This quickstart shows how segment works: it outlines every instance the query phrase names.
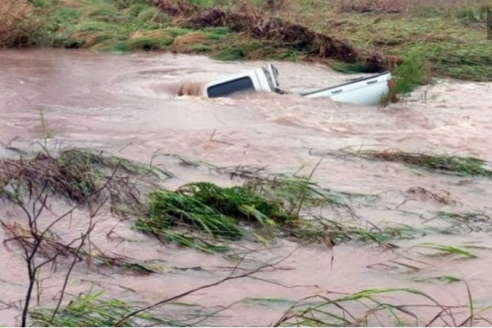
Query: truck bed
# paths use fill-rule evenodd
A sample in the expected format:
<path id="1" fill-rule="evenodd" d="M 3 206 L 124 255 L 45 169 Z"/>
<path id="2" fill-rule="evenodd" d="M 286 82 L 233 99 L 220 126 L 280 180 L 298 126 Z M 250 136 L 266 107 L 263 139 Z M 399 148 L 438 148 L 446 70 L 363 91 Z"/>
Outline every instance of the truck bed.
<path id="1" fill-rule="evenodd" d="M 379 103 L 383 97 L 384 97 L 389 93 L 391 86 L 390 82 L 392 77 L 390 72 L 385 72 L 380 74 L 364 78 L 358 79 L 341 84 L 317 90 L 304 93 L 300 95 L 309 98 L 328 97 L 336 101 L 352 103 L 356 104 L 375 105 Z"/>

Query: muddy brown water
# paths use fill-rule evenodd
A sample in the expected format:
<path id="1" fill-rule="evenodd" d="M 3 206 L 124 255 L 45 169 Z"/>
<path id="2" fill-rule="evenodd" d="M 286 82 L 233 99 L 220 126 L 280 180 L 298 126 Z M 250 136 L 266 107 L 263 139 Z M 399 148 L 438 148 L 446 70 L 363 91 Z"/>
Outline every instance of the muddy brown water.
<path id="1" fill-rule="evenodd" d="M 295 92 L 289 95 L 257 94 L 210 100 L 192 96 L 176 97 L 178 90 L 194 90 L 201 81 L 264 65 L 260 62 L 224 63 L 201 57 L 162 54 L 114 55 L 77 51 L 0 51 L 0 157 L 14 157 L 19 155 L 4 145 L 27 150 L 35 148 L 44 133 L 40 117 L 41 110 L 51 139 L 46 141 L 50 146 L 65 145 L 97 148 L 148 164 L 155 153 L 176 153 L 186 158 L 202 160 L 222 166 L 243 165 L 267 166 L 271 172 L 309 173 L 324 153 L 324 158 L 312 178 L 321 185 L 334 190 L 378 196 L 376 200 L 354 202 L 351 206 L 360 218 L 374 224 L 407 224 L 416 228 L 434 227 L 435 220 L 426 221 L 439 211 L 458 213 L 477 212 L 491 215 L 491 180 L 442 175 L 415 169 L 396 163 L 375 162 L 338 155 L 341 148 L 382 149 L 395 148 L 407 151 L 429 150 L 462 155 L 475 155 L 492 162 L 491 130 L 492 126 L 492 84 L 442 81 L 417 91 L 405 102 L 382 109 L 337 103 L 327 99 L 305 99 L 294 93 L 343 82 L 354 77 L 337 74 L 324 67 L 310 64 L 277 63 L 282 88 Z M 295 301 L 314 294 L 336 297 L 337 293 L 353 293 L 364 289 L 387 288 L 411 288 L 423 291 L 444 305 L 467 305 L 466 279 L 477 307 L 491 305 L 492 241 L 483 223 L 481 231 L 451 235 L 433 232 L 419 238 L 395 242 L 400 248 L 395 251 L 385 251 L 375 245 L 341 244 L 333 248 L 334 262 L 330 265 L 332 253 L 323 244 L 301 247 L 293 241 L 278 241 L 274 248 L 255 252 L 244 265 L 251 268 L 296 251 L 280 265 L 283 269 L 257 275 L 274 283 L 253 279 L 238 279 L 188 296 L 181 301 L 202 305 L 197 310 L 176 306 L 170 311 L 195 324 L 211 311 L 238 303 L 201 323 L 206 325 L 263 326 L 276 322 L 291 304 L 280 302 L 268 305 L 240 301 L 250 298 L 281 298 Z M 111 239 L 106 235 L 119 221 L 104 209 L 95 219 L 97 226 L 90 240 L 102 250 L 144 260 L 157 259 L 170 269 L 164 274 L 138 275 L 109 268 L 88 269 L 83 263 L 76 266 L 67 290 L 71 296 L 91 290 L 105 290 L 105 296 L 138 302 L 151 303 L 218 280 L 228 274 L 235 263 L 222 257 L 162 244 L 132 230 L 130 222 L 119 223 Z M 0 247 L 0 324 L 15 325 L 19 323 L 19 302 L 26 295 L 27 275 L 21 252 L 2 243 Z M 172 188 L 189 181 L 206 180 L 225 185 L 239 183 L 204 170 L 186 169 L 167 158 L 154 159 L 178 176 L 166 183 Z M 455 246 L 478 245 L 479 249 L 467 249 L 478 257 L 462 261 L 452 257 L 428 257 L 409 247 L 428 242 Z M 62 261 L 55 272 L 47 267 L 42 271 L 41 306 L 52 307 L 63 284 L 64 271 L 69 266 Z M 57 225 L 55 230 L 65 240 L 76 238 L 87 225 L 88 213 L 77 209 L 69 219 Z M 19 209 L 4 204 L 0 206 L 0 217 L 6 221 L 22 221 L 25 217 Z M 68 208 L 66 204 L 54 203 L 51 213 L 43 213 L 42 220 L 48 222 Z M 397 294 L 396 303 L 418 305 L 427 303 L 416 296 Z M 463 280 L 452 284 L 417 280 L 441 276 L 454 276 Z M 411 192 L 417 186 L 452 200 L 445 204 L 422 192 Z M 417 307 L 413 309 L 424 321 L 440 310 Z M 261 245 L 245 242 L 236 246 L 252 249 Z M 419 272 L 398 264 L 394 261 L 420 267 Z M 456 309 L 457 316 L 467 317 L 468 309 Z M 175 268 L 201 267 L 205 270 L 176 270 Z M 7 237 L 0 229 L 0 241 Z"/>

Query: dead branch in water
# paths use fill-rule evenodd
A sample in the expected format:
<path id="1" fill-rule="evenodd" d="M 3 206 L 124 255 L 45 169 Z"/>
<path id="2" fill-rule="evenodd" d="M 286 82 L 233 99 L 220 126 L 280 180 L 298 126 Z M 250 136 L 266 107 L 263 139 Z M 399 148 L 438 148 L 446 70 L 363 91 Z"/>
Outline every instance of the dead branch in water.
<path id="1" fill-rule="evenodd" d="M 71 273 L 74 263 L 79 256 L 79 252 L 91 233 L 95 226 L 92 221 L 97 214 L 102 205 L 97 206 L 93 211 L 90 201 L 94 197 L 98 197 L 102 191 L 106 189 L 114 177 L 120 165 L 117 165 L 111 176 L 105 184 L 88 194 L 69 210 L 54 220 L 43 230 L 38 229 L 38 220 L 44 210 L 48 208 L 47 203 L 48 196 L 46 194 L 48 190 L 48 184 L 46 183 L 34 200 L 32 206 L 32 210 L 29 210 L 27 204 L 18 197 L 14 199 L 15 203 L 25 214 L 28 220 L 28 229 L 24 229 L 21 225 L 9 224 L 1 220 L 0 221 L 3 227 L 9 232 L 22 248 L 27 266 L 28 276 L 29 281 L 22 313 L 21 324 L 24 328 L 27 324 L 27 320 L 32 293 L 37 280 L 37 275 L 41 268 L 50 263 L 54 263 L 58 257 L 70 254 L 74 255 L 74 261 L 65 278 L 65 284 L 60 297 L 60 305 L 65 291 L 66 283 Z M 56 224 L 73 213 L 81 204 L 87 204 L 89 201 L 90 219 L 88 229 L 77 238 L 67 245 L 58 243 L 51 230 Z M 38 263 L 37 260 L 38 255 L 43 255 L 47 258 Z M 69 246 L 80 241 L 79 246 L 74 249 Z"/>
<path id="2" fill-rule="evenodd" d="M 240 274 L 235 274 L 237 269 L 241 264 L 244 260 L 245 256 L 240 260 L 228 276 L 220 280 L 213 283 L 201 286 L 171 297 L 165 299 L 151 305 L 135 311 L 115 322 L 113 326 L 118 327 L 123 323 L 129 319 L 141 313 L 146 312 L 164 304 L 180 299 L 186 296 L 202 290 L 211 288 L 222 284 L 228 281 L 249 277 L 253 275 L 262 271 L 267 268 L 272 268 L 290 258 L 299 248 L 296 248 L 286 256 L 277 261 L 273 263 L 263 265 L 253 270 Z"/>
<path id="3" fill-rule="evenodd" d="M 66 258 L 73 257 L 73 263 L 84 260 L 96 266 L 104 266 L 117 267 L 143 273 L 154 273 L 159 271 L 159 266 L 153 261 L 142 261 L 119 255 L 108 255 L 101 251 L 96 253 L 81 246 L 72 246 L 74 242 L 66 244 L 60 241 L 56 235 L 52 234 L 44 236 L 38 248 L 38 256 L 49 259 L 61 257 Z M 2 222 L 3 228 L 12 234 L 12 238 L 4 240 L 4 245 L 15 241 L 22 247 L 31 251 L 35 248 L 36 242 L 40 237 L 38 233 L 34 232 L 35 237 L 28 228 L 16 222 Z"/>
<path id="4" fill-rule="evenodd" d="M 29 281 L 22 313 L 21 326 L 26 328 L 30 303 L 34 286 L 37 282 L 37 275 L 41 268 L 50 263 L 54 263 L 59 256 L 66 256 L 68 252 L 72 253 L 75 260 L 78 256 L 78 251 L 85 242 L 95 225 L 91 225 L 87 231 L 81 235 L 81 237 L 74 240 L 68 245 L 81 241 L 79 245 L 73 252 L 73 249 L 68 250 L 67 248 L 57 243 L 45 243 L 45 236 L 48 235 L 53 224 L 40 233 L 37 227 L 36 221 L 44 208 L 45 204 L 42 204 L 40 211 L 32 213 L 29 212 L 24 204 L 18 204 L 27 215 L 29 222 L 29 230 L 22 229 L 17 225 L 11 225 L 0 220 L 2 226 L 14 236 L 12 240 L 16 240 L 23 250 L 27 265 L 28 277 Z M 39 252 L 46 256 L 50 251 L 55 254 L 38 264 L 36 261 L 36 256 Z M 60 221 L 64 216 L 62 216 L 54 221 L 55 223 Z M 27 234 L 32 236 L 32 240 L 28 240 Z M 46 203 L 46 197 L 42 202 Z"/>

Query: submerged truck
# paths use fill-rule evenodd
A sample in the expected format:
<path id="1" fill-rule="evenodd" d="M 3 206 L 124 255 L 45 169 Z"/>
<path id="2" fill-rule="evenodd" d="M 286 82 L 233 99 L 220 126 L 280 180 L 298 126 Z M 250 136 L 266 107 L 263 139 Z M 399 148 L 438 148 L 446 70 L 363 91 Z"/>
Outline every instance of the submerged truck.
<path id="1" fill-rule="evenodd" d="M 337 85 L 313 91 L 299 94 L 302 96 L 309 98 L 327 97 L 339 102 L 344 102 L 365 105 L 377 105 L 387 96 L 394 85 L 394 81 L 390 72 L 383 72 L 383 73 L 364 78 L 356 79 Z M 273 92 L 281 94 L 288 93 L 280 89 L 278 79 L 278 70 L 274 65 L 268 64 L 267 66 L 209 82 L 204 87 L 203 92 L 203 96 L 210 98 L 225 97 L 240 93 L 251 92 Z"/>

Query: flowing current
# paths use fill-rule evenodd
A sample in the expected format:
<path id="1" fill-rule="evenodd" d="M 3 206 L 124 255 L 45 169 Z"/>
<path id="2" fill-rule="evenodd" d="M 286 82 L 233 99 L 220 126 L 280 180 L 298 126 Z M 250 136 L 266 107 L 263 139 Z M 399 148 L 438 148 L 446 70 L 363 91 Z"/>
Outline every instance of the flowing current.
<path id="1" fill-rule="evenodd" d="M 408 100 L 382 109 L 338 103 L 327 99 L 305 99 L 294 93 L 341 83 L 355 77 L 337 74 L 325 67 L 311 64 L 276 63 L 282 88 L 294 92 L 288 95 L 253 94 L 217 99 L 203 99 L 194 95 L 203 81 L 262 66 L 264 62 L 224 63 L 201 57 L 163 54 L 111 55 L 80 51 L 31 50 L 0 52 L 0 157 L 18 157 L 12 148 L 27 149 L 35 147 L 47 128 L 51 144 L 96 148 L 137 161 L 161 163 L 178 177 L 166 183 L 172 188 L 188 182 L 205 180 L 228 186 L 237 182 L 205 170 L 185 168 L 156 154 L 178 154 L 184 158 L 201 160 L 221 166 L 248 165 L 266 167 L 270 172 L 308 174 L 324 156 L 312 179 L 322 186 L 341 192 L 372 195 L 378 199 L 350 205 L 359 218 L 373 224 L 405 224 L 421 231 L 440 224 L 433 219 L 438 212 L 483 214 L 483 220 L 461 234 L 446 234 L 430 229 L 417 238 L 394 242 L 399 248 L 391 251 L 372 245 L 349 243 L 337 245 L 331 250 L 322 244 L 302 247 L 292 241 L 281 241 L 271 249 L 258 251 L 243 265 L 251 267 L 284 256 L 297 249 L 278 269 L 256 275 L 259 279 L 237 279 L 187 296 L 179 301 L 201 305 L 197 308 L 172 305 L 161 309 L 191 322 L 212 325 L 250 326 L 274 324 L 291 305 L 287 302 L 260 303 L 251 299 L 287 299 L 295 301 L 316 294 L 331 298 L 365 289 L 388 288 L 410 288 L 422 291 L 446 306 L 466 306 L 456 311 L 466 318 L 469 313 L 466 280 L 477 307 L 491 305 L 492 275 L 492 242 L 487 230 L 490 226 L 492 183 L 488 179 L 451 176 L 418 170 L 401 164 L 341 156 L 340 149 L 426 151 L 478 157 L 492 161 L 492 84 L 442 81 L 416 91 Z M 169 270 L 162 274 L 139 275 L 107 268 L 88 269 L 85 263 L 76 264 L 67 288 L 68 298 L 83 292 L 103 290 L 106 297 L 149 304 L 219 280 L 229 274 L 235 263 L 222 257 L 164 244 L 131 230 L 131 222 L 120 222 L 104 209 L 95 219 L 96 225 L 90 241 L 101 250 L 142 260 L 160 260 Z M 28 282 L 23 256 L 13 243 L 0 243 L 0 325 L 17 325 Z M 67 263 L 61 262 L 57 271 L 45 266 L 41 273 L 41 283 L 30 306 L 53 307 L 64 282 Z M 66 220 L 57 224 L 55 230 L 65 240 L 76 239 L 87 226 L 87 211 L 77 210 Z M 433 243 L 464 248 L 477 257 L 462 259 L 450 256 L 428 257 L 412 247 L 423 243 Z M 10 222 L 23 222 L 25 216 L 19 209 L 3 203 L 0 207 L 0 219 Z M 49 220 L 69 209 L 68 205 L 60 203 L 43 213 L 40 222 Z M 417 306 L 412 312 L 429 321 L 440 309 Z M 415 295 L 404 294 L 399 304 L 427 304 Z M 459 278 L 458 282 L 450 283 L 429 279 L 444 276 Z M 257 248 L 259 244 L 246 243 L 239 245 L 247 249 Z M 0 228 L 0 241 L 8 237 Z M 211 312 L 221 310 L 219 314 L 207 317 Z"/>

